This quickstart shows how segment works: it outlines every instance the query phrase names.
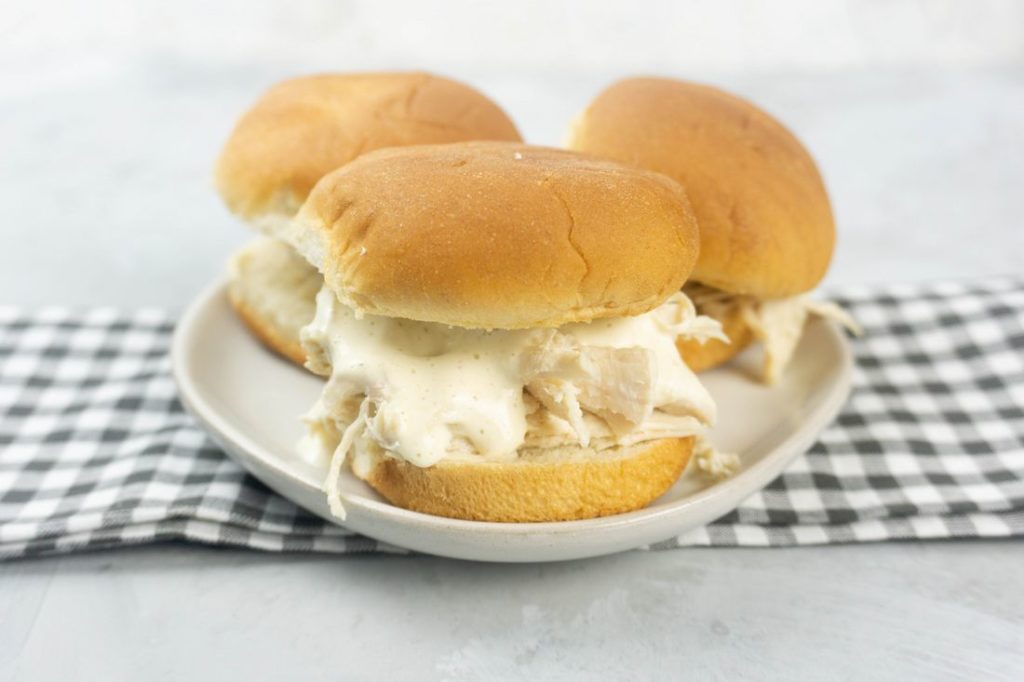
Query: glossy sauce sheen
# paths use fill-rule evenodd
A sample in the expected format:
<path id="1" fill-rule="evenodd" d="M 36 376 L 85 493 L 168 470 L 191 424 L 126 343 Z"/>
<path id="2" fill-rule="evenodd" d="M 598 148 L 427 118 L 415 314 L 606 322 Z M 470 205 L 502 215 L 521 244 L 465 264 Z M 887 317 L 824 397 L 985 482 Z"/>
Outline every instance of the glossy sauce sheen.
<path id="1" fill-rule="evenodd" d="M 644 315 L 568 325 L 556 329 L 472 330 L 410 320 L 370 316 L 359 319 L 325 287 L 318 295 L 316 319 L 302 331 L 311 369 L 331 376 L 320 399 L 307 418 L 321 452 L 329 455 L 348 426 L 362 417 L 361 433 L 354 439 L 356 453 L 369 441 L 397 457 L 426 468 L 446 457 L 468 454 L 493 460 L 511 460 L 523 443 L 542 442 L 545 447 L 574 444 L 606 447 L 641 440 L 646 432 L 653 437 L 696 435 L 714 420 L 715 408 L 711 397 L 678 356 L 674 342 L 684 326 L 695 321 L 689 301 L 681 293 L 659 308 Z"/>

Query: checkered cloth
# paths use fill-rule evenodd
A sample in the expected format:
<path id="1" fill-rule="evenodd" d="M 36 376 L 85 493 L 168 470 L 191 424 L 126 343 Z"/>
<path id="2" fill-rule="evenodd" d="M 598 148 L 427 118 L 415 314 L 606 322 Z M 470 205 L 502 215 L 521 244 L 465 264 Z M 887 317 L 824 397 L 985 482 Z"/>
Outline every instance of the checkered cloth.
<path id="1" fill-rule="evenodd" d="M 656 549 L 693 545 L 792 545 L 921 538 L 999 537 L 1024 535 L 1024 280 L 993 281 L 847 289 L 832 296 L 862 323 L 867 335 L 852 342 L 856 357 L 855 388 L 848 405 L 806 456 L 797 459 L 780 477 L 718 522 L 657 545 Z M 174 321 L 165 313 L 149 310 L 128 314 L 105 308 L 79 313 L 56 308 L 31 313 L 0 307 L 0 557 L 7 558 L 179 539 L 273 551 L 369 552 L 397 550 L 326 523 L 268 490 L 222 454 L 180 407 L 171 378 L 168 353 Z"/>

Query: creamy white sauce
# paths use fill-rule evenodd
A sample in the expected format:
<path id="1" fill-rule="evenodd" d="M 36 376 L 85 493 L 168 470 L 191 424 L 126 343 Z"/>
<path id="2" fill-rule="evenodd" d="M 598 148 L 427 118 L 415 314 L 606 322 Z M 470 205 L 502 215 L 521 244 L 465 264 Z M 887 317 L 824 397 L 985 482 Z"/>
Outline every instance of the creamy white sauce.
<path id="1" fill-rule="evenodd" d="M 717 323 L 697 316 L 689 299 L 679 292 L 657 309 L 643 315 L 541 329 L 485 331 L 368 315 L 359 318 L 325 286 L 317 296 L 316 318 L 301 331 L 310 369 L 330 377 L 317 403 L 306 417 L 310 435 L 307 446 L 331 461 L 332 510 L 343 515 L 335 490 L 342 460 L 349 455 L 358 474 L 373 453 L 382 453 L 426 468 L 444 459 L 481 458 L 494 461 L 513 460 L 521 447 L 576 445 L 600 449 L 658 438 L 700 435 L 715 419 L 715 405 L 705 388 L 681 360 L 674 343 L 680 334 L 697 338 L 722 337 Z"/>

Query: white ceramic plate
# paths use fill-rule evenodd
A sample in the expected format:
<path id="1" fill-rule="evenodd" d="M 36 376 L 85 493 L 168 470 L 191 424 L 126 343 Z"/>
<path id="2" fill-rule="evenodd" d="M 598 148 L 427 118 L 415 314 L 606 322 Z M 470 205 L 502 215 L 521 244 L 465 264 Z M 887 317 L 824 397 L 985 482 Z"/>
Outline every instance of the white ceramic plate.
<path id="1" fill-rule="evenodd" d="M 427 553 L 465 559 L 513 562 L 565 560 L 607 554 L 670 538 L 722 516 L 773 479 L 794 458 L 804 453 L 818 434 L 835 416 L 849 392 L 852 361 L 844 336 L 831 324 L 819 320 L 810 325 L 782 384 L 769 389 L 751 380 L 759 361 L 756 350 L 748 350 L 727 367 L 701 375 L 718 403 L 720 424 L 710 436 L 721 450 L 740 453 L 742 470 L 726 481 L 710 484 L 689 468 L 675 486 L 645 509 L 621 515 L 581 521 L 516 524 L 463 521 L 417 513 L 391 505 L 347 471 L 341 485 L 348 517 L 343 526 L 388 543 Z M 224 285 L 216 285 L 194 302 L 177 327 L 173 349 L 174 375 L 185 406 L 233 458 L 272 489 L 331 522 L 338 522 L 329 512 L 322 487 L 326 467 L 300 459 L 295 448 L 303 430 L 298 417 L 313 404 L 322 384 L 321 380 L 266 351 L 241 325 L 227 302 Z"/>

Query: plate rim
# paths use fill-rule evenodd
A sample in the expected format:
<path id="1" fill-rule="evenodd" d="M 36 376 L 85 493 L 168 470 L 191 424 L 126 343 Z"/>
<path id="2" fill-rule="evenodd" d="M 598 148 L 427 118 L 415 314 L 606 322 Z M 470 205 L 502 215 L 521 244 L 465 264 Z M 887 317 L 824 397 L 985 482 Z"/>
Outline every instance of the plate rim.
<path id="1" fill-rule="evenodd" d="M 695 507 L 715 507 L 724 502 L 732 509 L 763 488 L 800 455 L 804 454 L 825 427 L 831 423 L 844 405 L 852 389 L 853 355 L 845 335 L 830 321 L 818 319 L 813 324 L 823 325 L 841 357 L 840 366 L 821 403 L 814 407 L 805 421 L 821 419 L 822 429 L 794 430 L 765 456 L 730 478 L 655 508 L 647 507 L 626 513 L 581 520 L 509 523 L 456 519 L 417 512 L 359 495 L 343 494 L 343 502 L 349 510 L 357 509 L 367 515 L 380 516 L 389 522 L 456 532 L 463 536 L 538 536 L 549 538 L 623 529 L 632 526 L 665 523 Z M 200 333 L 198 320 L 218 302 L 228 303 L 226 278 L 221 278 L 205 288 L 188 306 L 175 326 L 171 350 L 172 373 L 178 396 L 188 413 L 220 444 L 223 439 L 242 450 L 282 476 L 323 493 L 323 482 L 310 480 L 285 466 L 280 456 L 236 427 L 204 398 L 195 378 L 188 370 L 191 343 Z M 224 453 L 277 493 L 281 493 L 222 445 Z M 329 517 L 293 500 L 297 505 L 334 524 L 356 532 L 339 519 Z M 725 512 L 721 512 L 712 518 L 687 527 L 691 528 L 713 520 Z M 678 533 L 686 532 L 686 524 L 679 523 Z"/>

